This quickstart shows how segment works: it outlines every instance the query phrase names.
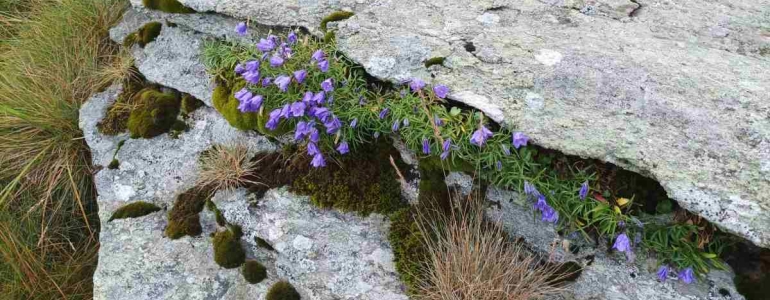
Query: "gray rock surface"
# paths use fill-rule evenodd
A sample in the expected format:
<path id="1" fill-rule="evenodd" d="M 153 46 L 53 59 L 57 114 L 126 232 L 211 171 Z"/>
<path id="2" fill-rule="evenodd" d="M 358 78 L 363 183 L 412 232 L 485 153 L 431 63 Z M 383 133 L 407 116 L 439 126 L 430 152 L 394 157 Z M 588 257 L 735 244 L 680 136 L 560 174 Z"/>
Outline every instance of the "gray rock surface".
<path id="1" fill-rule="evenodd" d="M 213 214 L 205 210 L 201 215 L 204 232 L 201 236 L 170 240 L 163 235 L 167 220 L 166 210 L 171 208 L 175 196 L 193 186 L 198 174 L 198 155 L 215 144 L 247 143 L 256 151 L 274 151 L 277 147 L 259 135 L 235 130 L 212 108 L 202 107 L 194 112 L 188 122 L 191 129 L 173 140 L 167 133 L 151 139 L 129 139 L 125 133 L 114 137 L 101 135 L 95 126 L 122 89 L 118 85 L 94 96 L 80 109 L 80 125 L 91 151 L 94 166 L 103 166 L 109 163 L 119 141 L 127 140 L 116 156 L 121 166 L 117 170 L 101 169 L 95 176 L 101 224 L 99 262 L 94 277 L 94 299 L 263 299 L 270 285 L 282 279 L 289 280 L 306 299 L 406 299 L 392 262 L 392 252 L 387 241 L 388 222 L 381 216 L 373 215 L 367 218 L 317 209 L 304 197 L 292 195 L 284 190 L 271 190 L 261 199 L 250 199 L 242 189 L 231 193 L 218 193 L 213 199 L 230 223 L 243 225 L 245 236 L 241 241 L 249 256 L 262 262 L 268 268 L 268 279 L 258 284 L 248 284 L 237 269 L 223 269 L 214 262 L 210 234 L 218 229 Z M 140 200 L 154 203 L 165 210 L 139 218 L 108 221 L 114 211 L 125 204 Z M 272 243 L 277 253 L 256 247 L 255 234 Z"/>
<path id="2" fill-rule="evenodd" d="M 536 0 L 514 1 L 492 0 L 310 0 L 304 1 L 180 0 L 199 11 L 212 11 L 269 25 L 304 26 L 317 35 L 321 18 L 336 10 L 350 10 L 357 14 L 350 19 L 330 25 L 336 29 L 339 48 L 377 78 L 394 81 L 418 77 L 451 87 L 450 98 L 477 107 L 494 120 L 527 133 L 536 144 L 570 154 L 604 160 L 655 178 L 682 206 L 759 245 L 770 247 L 770 87 L 770 23 L 770 0 L 669 1 L 665 0 Z M 422 62 L 433 57 L 446 57 L 444 65 L 426 69 Z"/>

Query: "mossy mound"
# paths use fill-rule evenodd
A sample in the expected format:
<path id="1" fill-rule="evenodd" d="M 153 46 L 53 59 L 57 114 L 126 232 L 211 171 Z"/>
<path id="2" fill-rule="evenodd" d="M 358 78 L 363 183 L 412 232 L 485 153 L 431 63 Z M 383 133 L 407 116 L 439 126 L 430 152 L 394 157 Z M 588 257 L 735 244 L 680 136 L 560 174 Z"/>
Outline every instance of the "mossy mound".
<path id="1" fill-rule="evenodd" d="M 137 44 L 143 48 L 149 43 L 154 41 L 160 33 L 162 29 L 162 24 L 159 22 L 150 22 L 140 27 L 137 31 L 130 34 L 125 37 L 122 44 L 126 47 L 130 47 L 135 44 Z"/>
<path id="2" fill-rule="evenodd" d="M 240 242 L 240 237 L 234 232 L 228 229 L 228 230 L 217 232 L 213 239 L 214 255 L 214 259 L 217 264 L 225 268 L 229 269 L 238 267 L 244 263 L 245 259 L 245 252 Z"/>
<path id="3" fill-rule="evenodd" d="M 160 211 L 162 209 L 154 204 L 142 201 L 137 201 L 125 205 L 117 209 L 112 215 L 109 220 L 110 221 L 117 219 L 131 218 L 135 218 L 144 216 L 154 212 Z"/>
<path id="4" fill-rule="evenodd" d="M 349 18 L 353 16 L 354 14 L 353 12 L 345 11 L 336 11 L 323 18 L 320 24 L 320 27 L 323 32 L 327 32 L 327 27 L 329 22 L 334 22 L 344 20 Z"/>
<path id="5" fill-rule="evenodd" d="M 128 120 L 131 112 L 130 108 L 134 105 L 133 100 L 139 100 L 133 97 L 139 92 L 147 87 L 154 86 L 147 83 L 145 78 L 141 74 L 136 67 L 131 67 L 130 72 L 133 76 L 127 76 L 122 82 L 122 90 L 118 97 L 108 110 L 105 117 L 96 125 L 100 132 L 106 135 L 116 135 L 125 132 L 128 127 Z"/>
<path id="6" fill-rule="evenodd" d="M 118 169 L 120 165 L 119 161 L 117 159 L 113 159 L 108 165 L 108 169 Z"/>
<path id="7" fill-rule="evenodd" d="M 345 211 L 352 211 L 367 215 L 373 212 L 387 214 L 405 206 L 405 203 L 401 200 L 400 183 L 396 180 L 397 174 L 389 162 L 390 157 L 400 158 L 398 151 L 386 142 L 382 141 L 375 144 L 368 144 L 347 155 L 340 157 L 339 164 L 328 164 L 326 168 L 314 169 L 293 181 L 292 189 L 297 193 L 309 195 L 312 203 L 321 208 L 333 208 Z"/>
<path id="8" fill-rule="evenodd" d="M 393 250 L 395 266 L 401 280 L 407 287 L 409 293 L 414 294 L 417 290 L 417 285 L 420 281 L 428 258 L 425 244 L 415 217 L 414 208 L 403 208 L 390 216 L 391 225 L 388 238 Z"/>
<path id="9" fill-rule="evenodd" d="M 158 10 L 169 13 L 195 13 L 195 10 L 185 6 L 176 0 L 142 0 L 143 5 L 147 8 L 151 9 Z"/>
<path id="10" fill-rule="evenodd" d="M 254 238 L 257 245 L 259 247 L 266 249 L 270 251 L 275 251 L 275 249 L 265 240 L 257 236 L 254 237 L 256 238 Z"/>
<path id="11" fill-rule="evenodd" d="M 296 290 L 289 282 L 285 281 L 279 281 L 271 286 L 266 296 L 266 300 L 297 300 L 302 299 L 300 295 Z"/>
<path id="12" fill-rule="evenodd" d="M 131 112 L 128 121 L 128 128 L 132 138 L 151 138 L 169 131 L 176 122 L 180 107 L 180 98 L 176 95 L 172 93 L 165 93 L 153 88 L 145 88 L 134 96 L 136 99 L 132 102 L 137 103 L 138 107 Z"/>
<path id="13" fill-rule="evenodd" d="M 429 59 L 424 62 L 425 67 L 428 68 L 431 66 L 436 65 L 443 65 L 444 61 L 445 61 L 445 57 L 434 57 Z"/>
<path id="14" fill-rule="evenodd" d="M 251 284 L 255 284 L 260 282 L 267 278 L 267 271 L 265 267 L 260 263 L 254 260 L 247 260 L 244 264 L 242 268 L 242 274 L 245 280 Z"/>
<path id="15" fill-rule="evenodd" d="M 186 235 L 193 236 L 197 236 L 201 234 L 202 230 L 200 222 L 199 214 L 203 209 L 210 196 L 210 191 L 204 189 L 192 188 L 177 196 L 173 207 L 169 212 L 169 222 L 165 230 L 166 236 L 172 239 L 177 239 Z"/>
<path id="16" fill-rule="evenodd" d="M 185 116 L 189 115 L 196 110 L 204 105 L 202 101 L 186 93 L 183 93 L 181 99 L 180 112 Z"/>

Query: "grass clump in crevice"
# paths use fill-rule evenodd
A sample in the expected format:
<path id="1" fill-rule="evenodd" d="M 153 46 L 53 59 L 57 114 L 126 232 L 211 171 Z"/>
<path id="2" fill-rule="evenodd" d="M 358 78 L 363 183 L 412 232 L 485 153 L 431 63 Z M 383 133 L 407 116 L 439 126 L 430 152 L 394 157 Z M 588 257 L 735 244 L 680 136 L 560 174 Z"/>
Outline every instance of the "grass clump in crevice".
<path id="1" fill-rule="evenodd" d="M 241 234 L 231 228 L 227 228 L 227 230 L 217 232 L 213 238 L 214 258 L 215 262 L 222 267 L 229 269 L 241 266 L 245 260 L 245 252 L 240 242 Z"/>
<path id="2" fill-rule="evenodd" d="M 90 153 L 78 125 L 79 108 L 92 94 L 103 89 L 124 74 L 120 68 L 118 46 L 108 39 L 108 30 L 119 21 L 127 2 L 121 1 L 62 0 L 58 1 L 37 0 L 21 1 L 1 1 L 0 6 L 9 5 L 9 11 L 3 11 L 3 24 L 0 29 L 0 121 L 0 254 L 0 293 L 4 299 L 68 299 L 90 298 L 92 294 L 92 275 L 97 262 L 99 227 Z"/>
<path id="3" fill-rule="evenodd" d="M 267 271 L 264 265 L 263 265 L 257 261 L 253 260 L 247 260 L 244 264 L 242 268 L 242 274 L 245 280 L 251 284 L 261 283 L 263 280 L 267 278 Z"/>
<path id="4" fill-rule="evenodd" d="M 142 201 L 137 201 L 125 205 L 117 209 L 110 218 L 109 221 L 116 220 L 114 219 L 134 218 L 141 217 L 161 210 L 161 208 L 154 204 Z"/>
<path id="5" fill-rule="evenodd" d="M 135 32 L 131 33 L 125 37 L 123 42 L 123 46 L 129 48 L 133 45 L 136 44 L 143 48 L 149 43 L 154 41 L 160 33 L 162 29 L 162 23 L 158 22 L 149 22 L 142 26 Z"/>
<path id="6" fill-rule="evenodd" d="M 142 0 L 143 5 L 147 8 L 157 10 L 168 13 L 195 13 L 195 10 L 185 6 L 177 0 Z"/>
<path id="7" fill-rule="evenodd" d="M 188 190 L 178 195 L 175 200 L 174 205 L 168 214 L 168 224 L 164 232 L 167 237 L 173 239 L 177 239 L 187 235 L 192 236 L 199 236 L 202 232 L 199 214 L 203 209 L 207 201 L 210 200 L 211 194 L 210 190 L 195 187 Z"/>
<path id="8" fill-rule="evenodd" d="M 215 145 L 209 150 L 203 152 L 199 158 L 201 170 L 196 185 L 209 187 L 214 190 L 232 190 L 250 184 L 258 184 L 248 179 L 253 177 L 255 169 L 254 167 L 256 163 L 250 159 L 249 147 L 244 144 L 236 144 L 232 145 Z"/>
<path id="9" fill-rule="evenodd" d="M 289 282 L 284 280 L 274 283 L 269 289 L 265 299 L 268 300 L 297 300 L 301 299 L 301 295 L 297 291 Z"/>

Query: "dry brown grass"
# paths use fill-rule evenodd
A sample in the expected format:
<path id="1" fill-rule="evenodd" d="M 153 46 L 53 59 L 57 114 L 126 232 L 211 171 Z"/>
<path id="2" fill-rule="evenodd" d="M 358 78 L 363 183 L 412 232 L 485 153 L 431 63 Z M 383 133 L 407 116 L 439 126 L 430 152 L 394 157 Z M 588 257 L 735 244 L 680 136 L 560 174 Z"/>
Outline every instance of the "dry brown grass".
<path id="1" fill-rule="evenodd" d="M 562 289 L 558 283 L 570 274 L 560 274 L 558 266 L 542 263 L 542 258 L 532 254 L 509 239 L 501 227 L 484 219 L 483 201 L 477 200 L 481 197 L 470 197 L 466 200 L 455 196 L 452 201 L 454 208 L 451 214 L 431 213 L 420 212 L 418 224 L 429 253 L 428 263 L 425 267 L 426 274 L 418 285 L 417 299 L 436 300 L 468 300 L 535 299 L 559 293 Z"/>
<path id="2" fill-rule="evenodd" d="M 217 145 L 201 154 L 200 160 L 201 164 L 201 170 L 197 181 L 197 185 L 217 190 L 231 190 L 249 184 L 255 183 L 246 178 L 253 177 L 254 167 L 257 162 L 251 162 L 249 155 L 249 147 L 243 144 L 237 144 L 233 145 Z"/>

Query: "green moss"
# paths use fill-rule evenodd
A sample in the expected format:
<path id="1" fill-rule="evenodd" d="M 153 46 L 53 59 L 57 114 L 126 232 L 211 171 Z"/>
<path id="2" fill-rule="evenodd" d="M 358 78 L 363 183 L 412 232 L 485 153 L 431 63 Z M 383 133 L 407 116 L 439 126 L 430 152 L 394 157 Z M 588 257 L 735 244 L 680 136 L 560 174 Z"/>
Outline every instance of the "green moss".
<path id="1" fill-rule="evenodd" d="M 133 76 L 127 76 L 122 82 L 122 90 L 118 97 L 108 110 L 105 117 L 96 125 L 100 132 L 106 135 L 116 135 L 125 132 L 128 126 L 128 120 L 131 112 L 129 108 L 135 104 L 131 102 L 137 98 L 133 97 L 140 91 L 147 87 L 152 86 L 146 82 L 144 78 L 135 67 L 131 67 Z"/>
<path id="2" fill-rule="evenodd" d="M 443 211 L 449 210 L 449 193 L 448 188 L 445 182 L 445 171 L 441 164 L 440 159 L 432 155 L 431 157 L 420 159 L 419 164 L 420 180 L 418 201 L 422 204 L 428 205 L 435 208 L 439 208 Z"/>
<path id="3" fill-rule="evenodd" d="M 236 238 L 240 238 L 244 235 L 243 234 L 242 226 L 235 224 L 227 224 L 226 227 L 234 234 Z"/>
<path id="4" fill-rule="evenodd" d="M 217 264 L 227 269 L 239 267 L 245 260 L 245 253 L 238 237 L 234 232 L 228 229 L 227 230 L 216 233 L 213 240 L 214 254 L 214 259 Z"/>
<path id="5" fill-rule="evenodd" d="M 336 35 L 335 34 L 333 31 L 329 31 L 324 34 L 323 41 L 327 43 L 329 43 L 335 40 Z"/>
<path id="6" fill-rule="evenodd" d="M 394 262 L 400 278 L 407 287 L 409 293 L 415 293 L 417 290 L 417 285 L 420 281 L 427 258 L 427 251 L 414 214 L 413 208 L 405 208 L 396 212 L 390 216 L 391 225 L 388 237 L 393 250 L 394 258 Z"/>
<path id="7" fill-rule="evenodd" d="M 242 274 L 245 280 L 251 284 L 255 284 L 260 282 L 267 278 L 267 271 L 265 267 L 260 263 L 254 260 L 247 260 L 242 268 Z"/>
<path id="8" fill-rule="evenodd" d="M 158 10 L 169 13 L 195 13 L 195 10 L 185 6 L 176 0 L 142 0 L 143 5 L 147 8 L 151 9 Z"/>
<path id="9" fill-rule="evenodd" d="M 299 175 L 292 185 L 293 190 L 298 193 L 309 195 L 312 203 L 321 208 L 333 208 L 345 211 L 354 211 L 366 216 L 373 212 L 388 214 L 406 205 L 401 199 L 400 188 L 400 183 L 396 180 L 397 176 L 389 162 L 389 157 L 399 158 L 398 152 L 384 140 L 376 144 L 368 144 L 339 159 L 339 164 L 329 164 L 324 168 L 313 170 L 304 175 Z"/>
<path id="10" fill-rule="evenodd" d="M 768 46 L 764 46 L 759 48 L 759 55 L 764 56 L 770 56 L 770 45 Z"/>
<path id="11" fill-rule="evenodd" d="M 297 300 L 302 299 L 300 295 L 296 290 L 289 282 L 285 281 L 279 281 L 271 286 L 266 296 L 266 300 Z"/>
<path id="12" fill-rule="evenodd" d="M 108 166 L 108 169 L 118 169 L 120 165 L 119 161 L 116 159 L 112 159 Z"/>
<path id="13" fill-rule="evenodd" d="M 131 112 L 128 121 L 128 127 L 132 138 L 151 138 L 166 132 L 173 126 L 179 113 L 180 99 L 176 95 L 169 93 L 164 93 L 154 88 L 145 88 L 133 97 L 139 98 L 133 101 L 139 106 Z"/>
<path id="14" fill-rule="evenodd" d="M 216 206 L 213 202 L 214 201 L 207 201 L 206 204 L 207 209 L 215 214 L 215 218 L 218 225 L 223 227 L 227 225 L 227 223 L 226 219 L 221 211 Z"/>
<path id="15" fill-rule="evenodd" d="M 428 68 L 431 66 L 436 65 L 443 65 L 444 61 L 445 61 L 445 57 L 434 57 L 429 59 L 424 62 L 425 67 Z"/>
<path id="16" fill-rule="evenodd" d="M 148 44 L 154 41 L 160 33 L 162 29 L 162 24 L 159 22 L 150 22 L 140 27 L 137 31 L 130 34 L 125 37 L 123 43 L 124 47 L 130 47 L 135 44 L 137 44 L 143 48 Z"/>
<path id="17" fill-rule="evenodd" d="M 264 112 L 243 113 L 238 110 L 239 102 L 235 97 L 233 91 L 238 91 L 246 86 L 246 82 L 242 80 L 237 80 L 232 89 L 223 84 L 216 87 L 213 93 L 212 101 L 215 107 L 230 124 L 232 126 L 241 130 L 255 130 L 264 135 L 273 137 L 281 135 L 292 129 L 291 125 L 287 122 L 282 122 L 276 130 L 268 130 L 265 125 L 269 117 L 268 112 Z"/>
<path id="18" fill-rule="evenodd" d="M 336 11 L 327 16 L 323 18 L 320 24 L 320 27 L 323 32 L 327 32 L 327 26 L 329 22 L 334 22 L 344 20 L 349 18 L 353 16 L 354 14 L 353 12 L 345 11 Z"/>
<path id="19" fill-rule="evenodd" d="M 255 240 L 256 244 L 260 247 L 271 251 L 275 251 L 275 249 L 265 240 L 257 236 L 255 236 Z"/>
<path id="20" fill-rule="evenodd" d="M 190 114 L 196 110 L 204 105 L 204 103 L 196 98 L 186 93 L 182 94 L 180 110 L 180 112 L 186 116 Z"/>
<path id="21" fill-rule="evenodd" d="M 141 217 L 160 210 L 162 209 L 154 204 L 142 201 L 136 201 L 123 206 L 117 209 L 110 218 L 109 221 L 116 219 L 133 218 Z"/>
<path id="22" fill-rule="evenodd" d="M 193 236 L 201 235 L 202 229 L 200 223 L 199 214 L 203 209 L 211 194 L 209 190 L 192 188 L 177 196 L 173 207 L 169 212 L 169 222 L 165 230 L 166 236 L 172 239 L 177 239 L 186 235 Z"/>

